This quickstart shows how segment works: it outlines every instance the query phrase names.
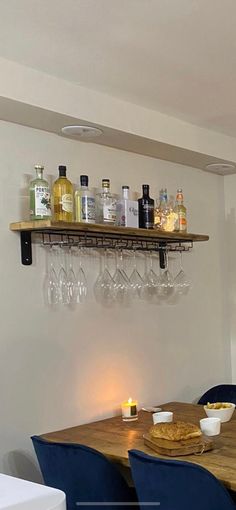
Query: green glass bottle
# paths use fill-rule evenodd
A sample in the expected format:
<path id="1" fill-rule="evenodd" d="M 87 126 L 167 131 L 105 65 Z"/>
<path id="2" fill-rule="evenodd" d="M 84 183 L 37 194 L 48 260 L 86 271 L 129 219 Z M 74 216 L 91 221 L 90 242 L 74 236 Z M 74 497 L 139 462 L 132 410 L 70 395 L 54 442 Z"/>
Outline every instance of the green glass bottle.
<path id="1" fill-rule="evenodd" d="M 35 165 L 36 178 L 30 182 L 29 190 L 30 206 L 30 219 L 32 220 L 51 219 L 51 197 L 49 185 L 47 181 L 43 177 L 43 173 L 44 167 L 41 165 Z"/>

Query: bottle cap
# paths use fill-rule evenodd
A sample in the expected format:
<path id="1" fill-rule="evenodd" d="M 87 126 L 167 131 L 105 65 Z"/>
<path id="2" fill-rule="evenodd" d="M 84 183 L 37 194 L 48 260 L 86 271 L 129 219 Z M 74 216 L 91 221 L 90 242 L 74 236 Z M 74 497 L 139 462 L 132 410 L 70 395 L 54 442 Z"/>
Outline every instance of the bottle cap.
<path id="1" fill-rule="evenodd" d="M 66 166 L 64 165 L 59 165 L 58 169 L 59 171 L 59 176 L 61 177 L 65 176 L 63 177 L 66 177 Z"/>
<path id="2" fill-rule="evenodd" d="M 125 189 L 129 190 L 129 186 L 125 185 L 121 187 L 123 188 L 121 189 Z"/>
<path id="3" fill-rule="evenodd" d="M 110 180 L 108 179 L 102 179 L 102 187 L 105 188 L 110 188 Z"/>
<path id="4" fill-rule="evenodd" d="M 42 165 L 37 164 L 35 165 L 34 166 L 35 170 L 44 170 L 44 166 Z"/>
<path id="5" fill-rule="evenodd" d="M 80 182 L 81 186 L 86 186 L 87 188 L 88 184 L 88 176 L 86 175 L 81 175 L 80 178 Z"/>
<path id="6" fill-rule="evenodd" d="M 147 184 L 143 184 L 142 187 L 143 191 L 148 192 L 149 190 L 149 185 Z"/>

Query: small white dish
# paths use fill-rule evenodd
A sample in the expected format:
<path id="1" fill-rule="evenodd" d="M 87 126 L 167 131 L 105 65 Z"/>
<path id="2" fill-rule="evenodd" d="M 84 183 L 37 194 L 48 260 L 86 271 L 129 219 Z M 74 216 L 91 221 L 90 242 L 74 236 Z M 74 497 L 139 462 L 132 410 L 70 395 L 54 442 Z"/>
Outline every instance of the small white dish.
<path id="1" fill-rule="evenodd" d="M 157 412 L 152 415 L 153 419 L 153 421 L 154 425 L 158 423 L 168 422 L 172 422 L 173 420 L 173 412 L 161 411 L 163 412 Z"/>
<path id="2" fill-rule="evenodd" d="M 232 418 L 233 413 L 235 409 L 235 404 L 231 403 L 227 403 L 231 405 L 231 407 L 219 409 L 208 409 L 206 405 L 204 407 L 205 412 L 208 417 L 215 417 L 220 418 L 220 419 L 222 423 L 227 422 Z"/>
<path id="3" fill-rule="evenodd" d="M 208 417 L 210 418 L 205 418 L 200 420 L 200 426 L 202 433 L 208 436 L 213 436 L 218 435 L 220 434 L 221 426 L 221 422 L 220 418 L 216 417 Z"/>

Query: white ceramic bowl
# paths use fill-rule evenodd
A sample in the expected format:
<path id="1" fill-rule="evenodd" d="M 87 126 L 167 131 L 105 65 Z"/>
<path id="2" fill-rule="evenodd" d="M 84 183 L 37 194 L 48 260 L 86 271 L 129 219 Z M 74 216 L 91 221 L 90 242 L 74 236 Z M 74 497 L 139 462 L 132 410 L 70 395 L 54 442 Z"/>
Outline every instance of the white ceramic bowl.
<path id="1" fill-rule="evenodd" d="M 207 406 L 204 406 L 204 408 L 205 412 L 208 417 L 219 417 L 222 423 L 227 422 L 231 419 L 232 416 L 235 409 L 235 404 L 231 403 L 230 402 L 231 407 L 227 408 L 217 409 L 208 409 Z"/>
<path id="2" fill-rule="evenodd" d="M 152 415 L 154 425 L 158 423 L 168 422 L 172 422 L 173 420 L 173 412 L 168 412 L 162 411 L 164 412 L 157 412 Z"/>
<path id="3" fill-rule="evenodd" d="M 200 426 L 201 430 L 204 434 L 208 436 L 212 436 L 219 435 L 220 433 L 221 426 L 221 422 L 220 418 L 216 417 L 209 417 L 200 420 Z"/>

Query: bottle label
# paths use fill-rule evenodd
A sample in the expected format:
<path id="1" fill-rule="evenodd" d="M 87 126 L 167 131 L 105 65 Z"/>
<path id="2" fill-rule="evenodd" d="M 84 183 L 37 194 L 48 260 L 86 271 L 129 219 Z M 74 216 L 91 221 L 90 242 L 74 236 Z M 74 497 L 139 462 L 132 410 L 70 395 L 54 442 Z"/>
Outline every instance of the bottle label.
<path id="1" fill-rule="evenodd" d="M 62 195 L 61 203 L 62 207 L 62 210 L 66 212 L 72 213 L 73 211 L 73 198 L 71 194 L 66 194 Z"/>
<path id="2" fill-rule="evenodd" d="M 107 221 L 116 223 L 116 201 L 113 202 L 112 201 L 109 205 L 105 204 L 103 206 L 103 221 L 105 222 Z"/>
<path id="3" fill-rule="evenodd" d="M 35 216 L 43 217 L 44 216 L 51 216 L 51 198 L 50 191 L 48 186 L 36 186 L 34 191 L 35 195 Z"/>
<path id="4" fill-rule="evenodd" d="M 186 213 L 183 211 L 179 211 L 179 231 L 186 231 L 187 229 L 187 224 Z"/>
<path id="5" fill-rule="evenodd" d="M 154 206 L 155 205 L 146 203 L 147 204 L 143 204 L 143 218 L 144 228 L 153 228 L 154 222 Z"/>
<path id="6" fill-rule="evenodd" d="M 94 223 L 95 221 L 95 199 L 92 197 L 88 197 L 84 196 L 86 197 L 81 197 L 81 221 L 83 222 L 87 222 Z"/>

